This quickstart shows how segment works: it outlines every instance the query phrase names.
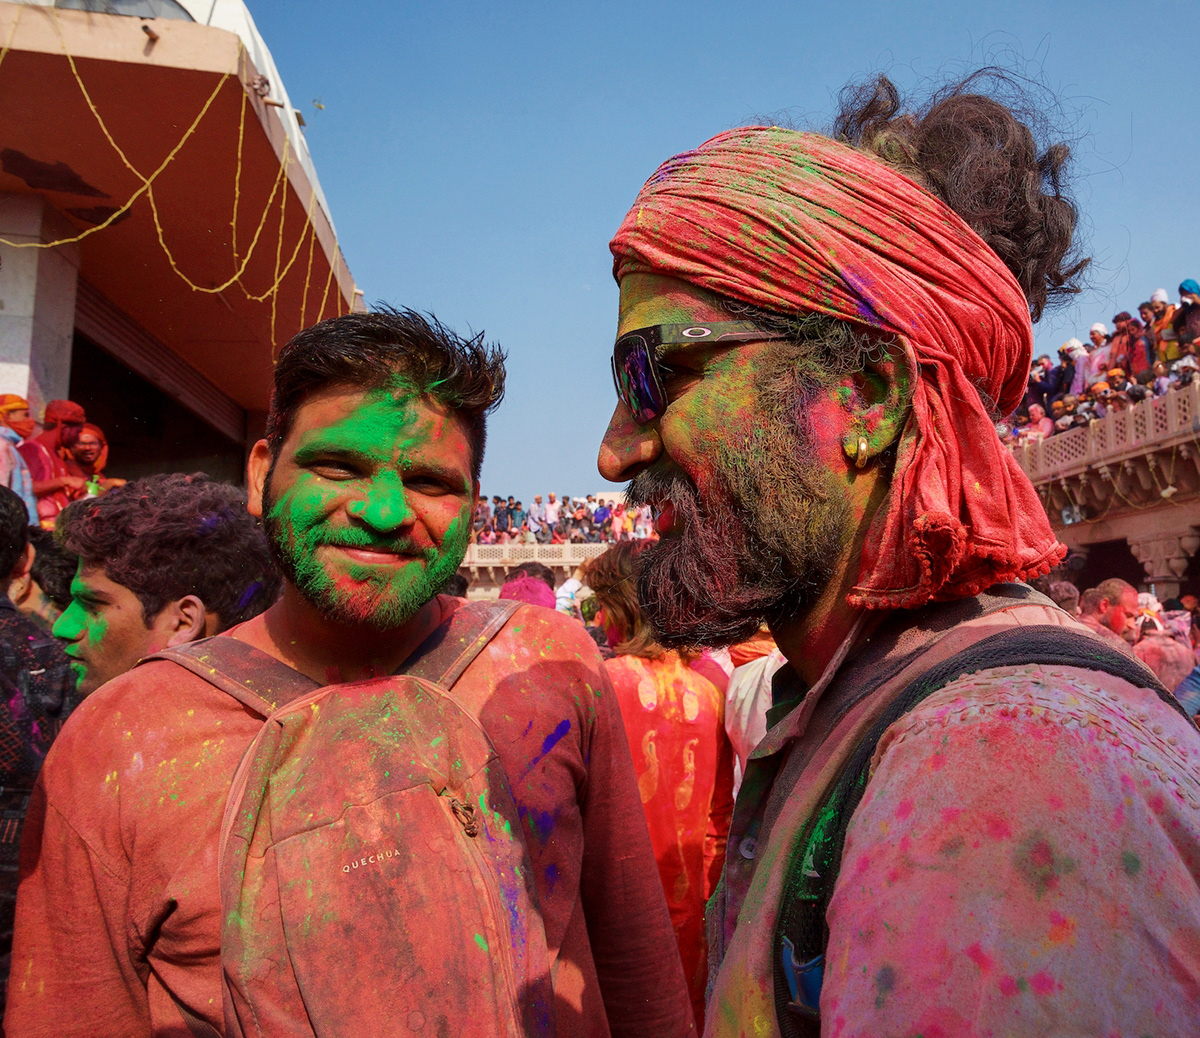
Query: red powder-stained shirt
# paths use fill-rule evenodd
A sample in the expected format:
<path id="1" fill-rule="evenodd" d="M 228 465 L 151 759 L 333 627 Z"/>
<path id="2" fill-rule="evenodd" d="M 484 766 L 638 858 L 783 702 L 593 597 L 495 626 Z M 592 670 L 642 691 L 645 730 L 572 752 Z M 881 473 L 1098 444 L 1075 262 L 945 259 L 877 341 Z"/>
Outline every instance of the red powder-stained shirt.
<path id="1" fill-rule="evenodd" d="M 262 722 L 231 697 L 169 661 L 154 661 L 121 676 L 89 697 L 64 728 L 43 769 L 27 821 L 6 1027 L 8 1036 L 186 1037 L 189 1033 L 174 1000 L 223 1031 L 219 954 L 220 906 L 217 873 L 219 830 L 231 776 Z M 454 686 L 454 697 L 482 720 L 507 770 L 531 855 L 553 970 L 558 1035 L 674 1036 L 692 1033 L 691 1008 L 651 850 L 619 713 L 599 655 L 581 625 L 548 609 L 521 608 Z M 462 601 L 443 597 L 438 601 L 447 616 Z"/>
<path id="2" fill-rule="evenodd" d="M 640 796 L 691 995 L 698 1028 L 702 1029 L 707 971 L 704 906 L 719 880 L 733 806 L 733 750 L 724 729 L 724 695 L 712 682 L 682 662 L 677 653 L 668 653 L 657 660 L 624 655 L 606 661 L 634 758 Z"/>
<path id="3" fill-rule="evenodd" d="M 823 1036 L 874 1038 L 881 1035 L 1198 1035 L 1200 1023 L 1200 737 L 1152 692 L 1095 671 L 1040 665 L 978 673 L 947 685 L 888 730 L 878 748 L 873 776 L 848 829 L 842 863 L 827 917 L 830 936 L 821 1004 Z"/>

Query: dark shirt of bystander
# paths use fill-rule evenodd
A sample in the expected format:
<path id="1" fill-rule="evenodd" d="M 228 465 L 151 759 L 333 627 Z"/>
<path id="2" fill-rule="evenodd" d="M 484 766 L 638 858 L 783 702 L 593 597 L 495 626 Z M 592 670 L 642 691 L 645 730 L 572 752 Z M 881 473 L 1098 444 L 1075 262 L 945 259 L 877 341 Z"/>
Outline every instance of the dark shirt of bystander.
<path id="1" fill-rule="evenodd" d="M 66 655 L 55 638 L 17 610 L 6 595 L 0 595 L 0 800 L 0 1011 L 2 1015 L 10 964 L 17 888 L 20 836 L 31 793 L 47 751 L 76 703 L 75 682 Z"/>

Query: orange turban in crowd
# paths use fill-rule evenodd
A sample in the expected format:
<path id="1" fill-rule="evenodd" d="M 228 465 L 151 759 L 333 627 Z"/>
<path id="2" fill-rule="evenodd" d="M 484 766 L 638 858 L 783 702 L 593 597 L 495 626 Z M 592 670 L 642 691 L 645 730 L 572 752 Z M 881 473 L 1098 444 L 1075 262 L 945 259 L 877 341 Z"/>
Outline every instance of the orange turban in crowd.
<path id="1" fill-rule="evenodd" d="M 895 336 L 903 345 L 915 374 L 910 417 L 901 438 L 890 494 L 869 528 L 851 604 L 875 608 L 915 608 L 930 601 L 975 595 L 992 584 L 1045 574 L 1066 552 L 1055 538 L 1036 492 L 995 433 L 993 407 L 1003 416 L 1016 410 L 1025 392 L 1033 345 L 1029 306 L 1017 282 L 994 251 L 939 199 L 881 161 L 820 135 L 769 127 L 748 127 L 727 132 L 664 163 L 646 183 L 611 244 L 616 279 L 634 271 L 670 275 L 733 299 L 781 312 L 816 312 Z"/>
<path id="2" fill-rule="evenodd" d="M 0 394 L 0 413 L 7 414 L 15 410 L 29 410 L 29 405 L 27 400 L 15 394 Z"/>

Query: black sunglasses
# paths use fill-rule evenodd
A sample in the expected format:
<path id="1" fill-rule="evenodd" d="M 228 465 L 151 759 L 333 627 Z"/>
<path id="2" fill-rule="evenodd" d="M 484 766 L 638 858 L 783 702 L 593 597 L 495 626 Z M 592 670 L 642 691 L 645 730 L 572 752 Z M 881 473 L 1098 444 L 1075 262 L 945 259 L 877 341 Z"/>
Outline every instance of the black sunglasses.
<path id="1" fill-rule="evenodd" d="M 786 338 L 786 333 L 765 331 L 748 321 L 659 325 L 630 331 L 616 340 L 611 361 L 614 384 L 618 395 L 638 424 L 649 424 L 662 416 L 669 402 L 662 376 L 671 369 L 658 360 L 657 351 L 660 346 L 700 343 L 717 343 L 725 345 Z"/>

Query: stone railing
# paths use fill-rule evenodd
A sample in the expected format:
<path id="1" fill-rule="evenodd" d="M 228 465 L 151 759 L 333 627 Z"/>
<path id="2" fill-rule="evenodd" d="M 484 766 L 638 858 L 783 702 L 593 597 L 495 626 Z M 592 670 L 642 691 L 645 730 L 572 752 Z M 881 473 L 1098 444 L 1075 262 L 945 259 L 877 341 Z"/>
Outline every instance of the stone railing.
<path id="1" fill-rule="evenodd" d="M 603 554 L 609 545 L 602 543 L 573 543 L 538 545 L 508 543 L 490 545 L 470 544 L 463 565 L 468 567 L 489 566 L 515 566 L 525 562 L 536 561 L 551 567 L 575 567 L 590 559 Z"/>
<path id="2" fill-rule="evenodd" d="M 531 545 L 509 543 L 493 545 L 470 544 L 459 571 L 470 580 L 476 597 L 489 588 L 494 595 L 510 570 L 523 563 L 533 561 L 541 563 L 553 570 L 559 584 L 572 576 L 576 568 L 588 560 L 602 554 L 610 546 L 603 543 L 568 543 L 556 545 Z"/>
<path id="3" fill-rule="evenodd" d="M 1157 488 L 1160 493 L 1174 484 L 1175 471 L 1155 472 L 1172 453 L 1186 461 L 1194 458 L 1199 472 L 1200 462 L 1196 447 L 1200 431 L 1200 381 L 1172 390 L 1160 397 L 1150 398 L 1081 427 L 1040 440 L 1034 440 L 1012 448 L 1015 459 L 1036 486 L 1060 485 L 1066 480 L 1081 479 L 1086 488 L 1091 472 L 1113 484 L 1123 472 L 1131 478 L 1133 487 L 1149 493 Z"/>

